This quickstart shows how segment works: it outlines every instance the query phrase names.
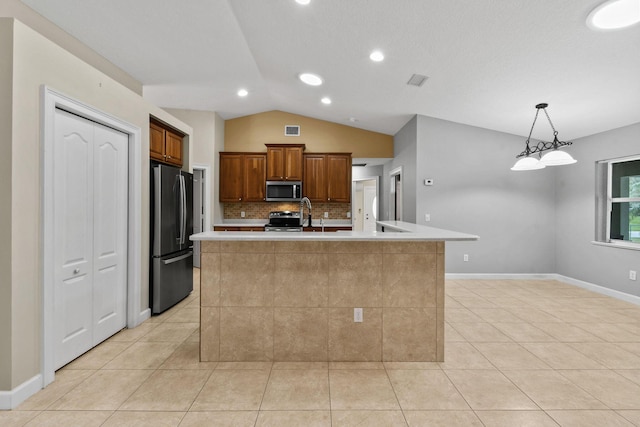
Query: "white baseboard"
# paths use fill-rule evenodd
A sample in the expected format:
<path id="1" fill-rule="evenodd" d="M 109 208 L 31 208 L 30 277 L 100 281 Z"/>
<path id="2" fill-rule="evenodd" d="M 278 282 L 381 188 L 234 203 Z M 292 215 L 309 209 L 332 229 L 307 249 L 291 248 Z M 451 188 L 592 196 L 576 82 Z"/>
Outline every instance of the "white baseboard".
<path id="1" fill-rule="evenodd" d="M 146 309 L 140 312 L 138 319 L 138 325 L 149 319 L 151 316 L 151 309 L 149 308 Z"/>
<path id="2" fill-rule="evenodd" d="M 38 374 L 10 391 L 0 391 L 0 410 L 7 410 L 14 409 L 28 398 L 42 389 L 42 376 Z"/>
<path id="3" fill-rule="evenodd" d="M 489 273 L 478 274 L 454 273 L 446 273 L 444 278 L 452 280 L 463 280 L 467 279 L 472 280 L 556 280 L 557 276 L 556 274 L 511 274 Z"/>
<path id="4" fill-rule="evenodd" d="M 615 290 L 598 285 L 587 282 L 557 274 L 556 274 L 555 280 L 561 281 L 565 283 L 580 287 L 598 293 L 605 295 L 631 303 L 636 305 L 640 305 L 640 297 Z"/>
<path id="5" fill-rule="evenodd" d="M 555 280 L 572 285 L 634 304 L 640 306 L 640 297 L 615 290 L 591 283 L 554 273 L 544 274 L 468 274 L 448 273 L 444 275 L 446 279 L 455 280 Z"/>

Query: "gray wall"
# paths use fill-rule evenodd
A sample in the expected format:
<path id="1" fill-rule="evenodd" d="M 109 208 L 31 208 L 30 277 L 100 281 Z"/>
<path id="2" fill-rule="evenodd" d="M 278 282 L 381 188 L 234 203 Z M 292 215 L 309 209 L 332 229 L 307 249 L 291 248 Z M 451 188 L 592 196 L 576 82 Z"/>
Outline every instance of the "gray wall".
<path id="1" fill-rule="evenodd" d="M 380 216 L 383 219 L 388 219 L 390 184 L 389 172 L 402 165 L 402 174 L 403 204 L 402 208 L 403 216 L 403 221 L 415 223 L 416 201 L 415 197 L 416 191 L 416 174 L 417 128 L 418 116 L 414 116 L 394 137 L 394 159 L 384 165 L 382 180 L 382 200 Z"/>
<path id="2" fill-rule="evenodd" d="M 515 162 L 515 155 L 522 151 L 525 138 L 518 136 L 423 116 L 417 116 L 417 141 L 416 211 L 417 223 L 479 235 L 481 240 L 473 242 L 449 242 L 446 249 L 446 273 L 554 273 L 556 269 L 554 258 L 555 252 L 555 171 L 551 168 L 537 171 L 515 172 L 509 170 Z M 433 178 L 434 186 L 423 186 L 424 178 Z M 430 213 L 431 222 L 425 222 L 424 213 Z M 463 262 L 463 254 L 469 254 L 469 262 Z"/>
<path id="3" fill-rule="evenodd" d="M 571 154 L 578 160 L 578 164 L 557 168 L 556 218 L 557 240 L 556 244 L 557 262 L 557 272 L 563 275 L 634 295 L 640 296 L 640 282 L 628 280 L 629 270 L 640 271 L 640 251 L 600 246 L 591 243 L 595 236 L 595 161 L 640 154 L 640 123 L 576 140 L 570 150 Z"/>

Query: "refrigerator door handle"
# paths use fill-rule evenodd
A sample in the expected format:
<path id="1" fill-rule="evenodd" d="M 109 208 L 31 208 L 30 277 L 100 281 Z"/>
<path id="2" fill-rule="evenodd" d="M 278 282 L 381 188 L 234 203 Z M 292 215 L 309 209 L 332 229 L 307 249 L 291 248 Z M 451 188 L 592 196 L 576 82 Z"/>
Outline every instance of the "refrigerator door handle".
<path id="1" fill-rule="evenodd" d="M 185 254 L 177 257 L 165 260 L 162 261 L 163 264 L 166 265 L 174 263 L 188 258 L 192 256 L 193 256 L 193 251 L 190 251 Z"/>
<path id="2" fill-rule="evenodd" d="M 178 208 L 177 229 L 178 229 L 177 244 L 181 246 L 183 242 L 183 228 L 184 214 L 183 193 L 182 176 L 181 174 L 177 176 L 178 182 L 178 190 L 179 188 L 177 204 L 178 202 Z"/>
<path id="3" fill-rule="evenodd" d="M 181 244 L 185 245 L 186 239 L 186 227 L 187 219 L 186 186 L 184 175 L 181 174 L 181 178 L 182 200 L 182 219 L 181 240 Z"/>

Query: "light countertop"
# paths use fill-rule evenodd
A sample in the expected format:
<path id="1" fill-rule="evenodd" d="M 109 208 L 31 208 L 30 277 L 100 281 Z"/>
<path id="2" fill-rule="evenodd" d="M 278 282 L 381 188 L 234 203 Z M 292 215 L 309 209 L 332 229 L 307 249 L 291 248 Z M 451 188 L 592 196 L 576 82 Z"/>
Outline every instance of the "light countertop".
<path id="1" fill-rule="evenodd" d="M 194 241 L 221 240 L 250 241 L 289 241 L 293 240 L 308 241 L 326 240 L 331 241 L 471 241 L 478 240 L 478 236 L 459 232 L 402 222 L 390 221 L 381 221 L 377 224 L 384 226 L 387 231 L 383 232 L 343 231 L 325 233 L 319 232 L 314 233 L 294 232 L 263 232 L 231 231 L 221 232 L 209 231 L 192 235 L 190 239 Z"/>

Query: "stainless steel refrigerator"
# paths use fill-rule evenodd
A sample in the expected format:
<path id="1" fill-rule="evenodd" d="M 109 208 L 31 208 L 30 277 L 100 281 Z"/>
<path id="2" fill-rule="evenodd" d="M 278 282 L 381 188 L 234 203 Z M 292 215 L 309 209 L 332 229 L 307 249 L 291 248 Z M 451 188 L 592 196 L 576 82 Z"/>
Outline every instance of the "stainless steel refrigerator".
<path id="1" fill-rule="evenodd" d="M 193 246 L 189 238 L 193 231 L 193 175 L 175 167 L 153 164 L 151 168 L 151 226 L 150 305 L 153 314 L 161 313 L 183 299 L 193 291 Z"/>

